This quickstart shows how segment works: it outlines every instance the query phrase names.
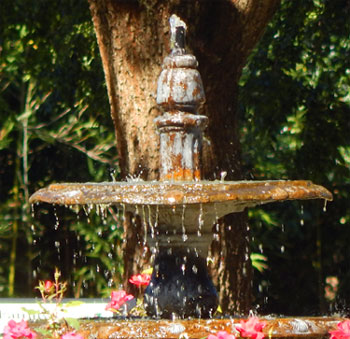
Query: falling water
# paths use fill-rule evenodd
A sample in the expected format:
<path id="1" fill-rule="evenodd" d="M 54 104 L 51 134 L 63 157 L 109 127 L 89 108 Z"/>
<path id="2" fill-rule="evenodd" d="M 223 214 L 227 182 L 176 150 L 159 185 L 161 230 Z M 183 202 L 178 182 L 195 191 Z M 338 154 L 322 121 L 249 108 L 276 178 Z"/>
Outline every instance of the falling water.
<path id="1" fill-rule="evenodd" d="M 327 210 L 327 202 L 329 202 L 325 199 L 324 201 L 323 212 L 326 212 Z"/>
<path id="2" fill-rule="evenodd" d="M 202 229 L 204 224 L 203 205 L 201 202 L 200 206 L 198 218 L 198 229 L 197 233 L 198 237 L 201 237 L 202 233 Z"/>
<path id="3" fill-rule="evenodd" d="M 301 204 L 300 211 L 301 216 L 300 223 L 301 226 L 304 226 L 304 221 L 303 217 L 304 213 L 304 208 L 303 204 Z"/>
<path id="4" fill-rule="evenodd" d="M 186 234 L 185 221 L 185 214 L 186 206 L 187 205 L 183 204 L 182 209 L 181 223 L 182 233 L 182 238 L 183 242 L 186 242 L 188 238 L 188 235 Z"/>
<path id="5" fill-rule="evenodd" d="M 58 216 L 57 214 L 57 210 L 55 206 L 54 209 L 54 213 L 53 211 L 55 219 L 54 229 L 57 230 L 59 227 L 59 223 L 60 225 Z"/>

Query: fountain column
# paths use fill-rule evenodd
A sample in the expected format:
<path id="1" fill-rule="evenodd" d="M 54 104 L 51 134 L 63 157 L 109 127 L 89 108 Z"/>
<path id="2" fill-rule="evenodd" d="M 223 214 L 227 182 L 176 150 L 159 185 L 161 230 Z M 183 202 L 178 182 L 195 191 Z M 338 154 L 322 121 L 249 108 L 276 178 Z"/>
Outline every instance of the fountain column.
<path id="1" fill-rule="evenodd" d="M 170 18 L 171 34 L 171 54 L 165 58 L 163 64 L 163 69 L 158 79 L 157 94 L 157 103 L 164 112 L 164 114 L 156 119 L 156 123 L 160 136 L 160 180 L 190 181 L 201 179 L 201 163 L 200 159 L 202 139 L 202 131 L 206 126 L 209 119 L 205 116 L 197 114 L 198 109 L 205 101 L 205 96 L 201 77 L 197 69 L 198 63 L 194 55 L 185 53 L 185 42 L 186 24 L 176 16 L 174 15 Z"/>
<path id="2" fill-rule="evenodd" d="M 206 260 L 212 237 L 211 230 L 212 218 L 204 220 L 202 204 L 196 204 L 189 206 L 165 207 L 159 206 L 159 224 L 156 229 L 152 231 L 153 237 L 148 237 L 148 243 L 157 252 L 151 281 L 145 293 L 144 303 L 148 314 L 160 317 L 197 317 L 204 318 L 211 317 L 218 305 L 218 299 L 216 290 L 208 274 Z M 206 101 L 201 77 L 197 69 L 198 63 L 194 55 L 185 53 L 185 42 L 186 24 L 174 14 L 170 19 L 171 35 L 171 53 L 164 60 L 161 74 L 158 79 L 157 96 L 157 103 L 164 113 L 155 120 L 160 136 L 160 181 L 165 182 L 195 182 L 201 180 L 201 159 L 202 131 L 206 126 L 209 119 L 205 116 L 197 114 L 198 108 Z"/>

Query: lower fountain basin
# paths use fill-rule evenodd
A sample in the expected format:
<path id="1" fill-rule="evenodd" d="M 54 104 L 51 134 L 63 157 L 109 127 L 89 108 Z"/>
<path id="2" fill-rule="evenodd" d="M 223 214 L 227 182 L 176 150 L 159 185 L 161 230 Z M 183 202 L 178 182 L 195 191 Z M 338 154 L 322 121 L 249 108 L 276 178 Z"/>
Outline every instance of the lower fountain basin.
<path id="1" fill-rule="evenodd" d="M 205 320 L 201 319 L 183 320 L 146 320 L 142 319 L 130 320 L 125 319 L 111 320 L 82 320 L 79 332 L 84 338 L 96 338 L 100 339 L 119 338 L 127 339 L 130 338 L 143 338 L 152 339 L 165 338 L 170 339 L 189 338 L 193 339 L 206 338 L 210 334 L 215 334 L 219 331 L 226 331 L 229 333 L 234 333 L 235 325 L 239 323 L 241 319 L 237 318 L 231 318 L 229 319 L 215 319 Z M 338 317 L 303 317 L 299 318 L 260 318 L 267 323 L 263 330 L 266 338 L 325 338 L 329 337 L 329 331 L 335 330 L 337 324 L 346 319 Z"/>

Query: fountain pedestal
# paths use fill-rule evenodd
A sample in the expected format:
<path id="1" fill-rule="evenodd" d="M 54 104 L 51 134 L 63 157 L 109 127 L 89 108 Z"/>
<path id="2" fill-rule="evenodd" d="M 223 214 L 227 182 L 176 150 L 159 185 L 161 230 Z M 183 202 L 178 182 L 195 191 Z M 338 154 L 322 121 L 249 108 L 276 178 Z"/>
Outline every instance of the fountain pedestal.
<path id="1" fill-rule="evenodd" d="M 145 292 L 144 303 L 147 314 L 162 318 L 186 318 L 190 317 L 203 318 L 210 318 L 216 310 L 218 305 L 218 299 L 216 290 L 208 274 L 206 258 L 199 254 L 195 248 L 187 247 L 187 249 L 171 246 L 159 246 L 159 252 L 155 258 L 153 271 L 151 281 Z"/>

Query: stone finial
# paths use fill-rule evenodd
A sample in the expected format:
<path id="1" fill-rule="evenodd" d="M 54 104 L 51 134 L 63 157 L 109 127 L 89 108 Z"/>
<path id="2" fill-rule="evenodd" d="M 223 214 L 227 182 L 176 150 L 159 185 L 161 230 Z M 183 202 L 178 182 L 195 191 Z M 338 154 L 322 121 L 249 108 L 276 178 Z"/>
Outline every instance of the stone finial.
<path id="1" fill-rule="evenodd" d="M 200 162 L 200 158 L 202 138 L 202 131 L 207 124 L 207 116 L 198 115 L 198 107 L 205 102 L 204 90 L 200 74 L 197 69 L 198 63 L 194 55 L 187 54 L 185 50 L 185 37 L 187 26 L 179 17 L 174 14 L 169 18 L 171 35 L 170 40 L 171 53 L 164 60 L 161 73 L 158 79 L 157 92 L 157 103 L 161 108 L 164 113 L 155 119 L 160 136 L 160 181 L 172 180 L 176 181 L 197 180 L 201 180 Z"/>
<path id="2" fill-rule="evenodd" d="M 187 27 L 186 23 L 174 14 L 169 18 L 171 32 L 170 41 L 171 53 L 164 60 L 161 73 L 158 79 L 157 92 L 157 104 L 160 105 L 165 112 L 174 113 L 178 111 L 183 111 L 189 113 L 197 114 L 197 110 L 205 101 L 205 95 L 201 77 L 197 69 L 198 63 L 194 55 L 185 53 L 185 36 Z"/>
<path id="3" fill-rule="evenodd" d="M 171 35 L 170 40 L 170 47 L 172 51 L 173 52 L 177 52 L 184 53 L 185 51 L 185 42 L 187 27 L 186 23 L 177 16 L 178 15 L 173 14 L 170 18 L 169 20 L 170 26 L 170 31 Z"/>

